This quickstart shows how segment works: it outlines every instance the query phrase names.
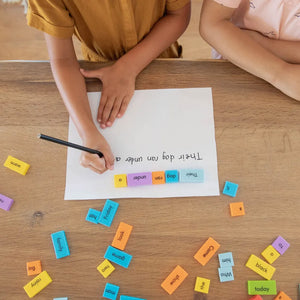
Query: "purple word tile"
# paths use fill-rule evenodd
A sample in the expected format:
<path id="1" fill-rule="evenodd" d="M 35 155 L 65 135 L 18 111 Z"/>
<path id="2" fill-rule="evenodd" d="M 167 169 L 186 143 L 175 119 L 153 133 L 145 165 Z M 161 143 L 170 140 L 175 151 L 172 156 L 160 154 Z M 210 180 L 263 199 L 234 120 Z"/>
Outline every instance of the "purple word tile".
<path id="1" fill-rule="evenodd" d="M 281 255 L 288 249 L 290 245 L 285 239 L 280 236 L 278 236 L 274 242 L 273 241 L 272 245 Z"/>
<path id="2" fill-rule="evenodd" d="M 5 209 L 3 210 L 9 211 L 14 201 L 14 200 L 7 197 L 1 194 L 0 195 L 0 208 Z"/>
<path id="3" fill-rule="evenodd" d="M 137 173 L 127 174 L 127 183 L 129 187 L 137 186 L 142 185 L 151 185 L 152 183 L 152 173 L 150 172 L 145 172 L 143 173 Z"/>

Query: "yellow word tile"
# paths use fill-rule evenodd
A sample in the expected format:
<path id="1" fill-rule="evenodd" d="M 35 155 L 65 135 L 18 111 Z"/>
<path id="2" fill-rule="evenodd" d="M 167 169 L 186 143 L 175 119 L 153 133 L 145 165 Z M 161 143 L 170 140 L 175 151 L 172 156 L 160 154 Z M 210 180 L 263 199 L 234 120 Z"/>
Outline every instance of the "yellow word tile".
<path id="1" fill-rule="evenodd" d="M 97 269 L 105 279 L 106 278 L 115 270 L 115 268 L 106 258 L 97 268 Z"/>
<path id="2" fill-rule="evenodd" d="M 4 164 L 4 166 L 14 171 L 15 171 L 20 174 L 25 175 L 26 175 L 27 172 L 30 166 L 30 165 L 26 163 L 11 156 L 10 157 L 9 155 Z"/>
<path id="3" fill-rule="evenodd" d="M 254 255 L 251 255 L 246 264 L 246 266 L 252 270 L 266 279 L 269 280 L 271 279 L 273 275 L 276 270 L 275 268 L 261 259 Z"/>
<path id="4" fill-rule="evenodd" d="M 114 175 L 114 183 L 115 187 L 127 187 L 127 175 L 125 174 L 120 174 L 118 175 Z"/>
<path id="5" fill-rule="evenodd" d="M 112 246 L 121 250 L 124 250 L 125 248 L 131 233 L 133 226 L 130 225 L 123 222 L 120 222 L 119 226 L 113 240 L 112 245 Z"/>
<path id="6" fill-rule="evenodd" d="M 152 183 L 155 184 L 165 184 L 165 172 L 163 171 L 158 171 L 156 172 L 152 172 Z"/>
<path id="7" fill-rule="evenodd" d="M 282 291 L 280 291 L 274 299 L 275 300 L 292 300 L 291 298 Z"/>
<path id="8" fill-rule="evenodd" d="M 269 245 L 261 254 L 267 261 L 267 262 L 271 264 L 279 257 L 280 257 L 280 253 L 271 245 Z"/>
<path id="9" fill-rule="evenodd" d="M 34 297 L 37 294 L 50 284 L 52 281 L 52 280 L 46 271 L 43 271 L 32 280 L 26 285 L 24 287 L 25 292 L 26 292 L 29 297 L 30 298 Z"/>
<path id="10" fill-rule="evenodd" d="M 188 275 L 188 274 L 183 268 L 178 265 L 175 268 L 162 283 L 161 286 L 167 293 L 171 295 L 179 286 L 184 280 Z"/>
<path id="11" fill-rule="evenodd" d="M 39 260 L 37 261 L 35 261 L 27 262 L 27 275 L 36 275 L 41 273 L 42 271 L 41 261 Z"/>
<path id="12" fill-rule="evenodd" d="M 206 265 L 208 261 L 209 261 L 219 248 L 220 246 L 213 238 L 209 237 L 208 239 L 201 247 L 194 256 L 194 257 L 202 266 Z"/>
<path id="13" fill-rule="evenodd" d="M 245 215 L 245 211 L 243 202 L 237 202 L 233 203 L 230 203 L 230 210 L 231 216 L 240 216 Z"/>
<path id="14" fill-rule="evenodd" d="M 196 276 L 196 281 L 194 290 L 198 292 L 206 293 L 207 294 L 209 292 L 210 280 L 205 278 L 197 277 Z"/>

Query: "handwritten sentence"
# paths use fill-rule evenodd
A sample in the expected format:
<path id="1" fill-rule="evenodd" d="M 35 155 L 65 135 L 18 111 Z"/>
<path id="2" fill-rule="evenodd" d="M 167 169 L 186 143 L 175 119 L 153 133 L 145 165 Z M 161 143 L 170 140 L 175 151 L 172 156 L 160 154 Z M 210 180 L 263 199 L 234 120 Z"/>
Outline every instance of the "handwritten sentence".
<path id="1" fill-rule="evenodd" d="M 116 162 L 124 161 L 132 165 L 139 163 L 145 162 L 146 161 L 157 162 L 161 160 L 164 161 L 172 162 L 179 161 L 188 161 L 192 160 L 199 161 L 203 160 L 202 156 L 197 152 L 177 154 L 168 153 L 164 150 L 161 155 L 155 155 L 135 156 L 129 156 L 125 158 L 122 158 L 118 156 L 116 156 Z"/>

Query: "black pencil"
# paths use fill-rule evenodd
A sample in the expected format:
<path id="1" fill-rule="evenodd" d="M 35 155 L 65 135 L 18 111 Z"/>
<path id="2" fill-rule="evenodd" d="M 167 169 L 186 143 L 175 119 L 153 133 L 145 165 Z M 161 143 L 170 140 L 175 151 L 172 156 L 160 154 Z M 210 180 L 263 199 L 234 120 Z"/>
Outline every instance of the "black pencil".
<path id="1" fill-rule="evenodd" d="M 101 158 L 103 157 L 103 153 L 97 150 L 86 147 L 76 144 L 72 143 L 59 139 L 42 134 L 39 134 L 38 138 L 53 142 L 59 144 L 74 148 L 80 150 L 88 152 L 94 154 L 99 154 L 97 155 Z"/>

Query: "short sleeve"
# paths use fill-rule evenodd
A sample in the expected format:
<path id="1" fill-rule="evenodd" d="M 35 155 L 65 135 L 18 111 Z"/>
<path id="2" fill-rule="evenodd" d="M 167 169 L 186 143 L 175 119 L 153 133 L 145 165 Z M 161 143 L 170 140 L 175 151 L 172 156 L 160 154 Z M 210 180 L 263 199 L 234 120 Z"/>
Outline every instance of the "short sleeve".
<path id="1" fill-rule="evenodd" d="M 213 0 L 216 2 L 224 6 L 231 8 L 238 8 L 242 1 L 243 0 Z"/>
<path id="2" fill-rule="evenodd" d="M 69 12 L 66 8 L 64 4 L 61 0 L 29 0 L 29 3 L 27 15 L 27 24 L 37 29 L 56 37 L 64 38 L 71 37 L 74 32 L 74 21 Z"/>
<path id="3" fill-rule="evenodd" d="M 177 10 L 183 7 L 187 4 L 191 2 L 190 0 L 167 0 L 166 3 L 166 10 L 168 11 L 172 11 Z"/>

